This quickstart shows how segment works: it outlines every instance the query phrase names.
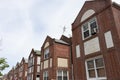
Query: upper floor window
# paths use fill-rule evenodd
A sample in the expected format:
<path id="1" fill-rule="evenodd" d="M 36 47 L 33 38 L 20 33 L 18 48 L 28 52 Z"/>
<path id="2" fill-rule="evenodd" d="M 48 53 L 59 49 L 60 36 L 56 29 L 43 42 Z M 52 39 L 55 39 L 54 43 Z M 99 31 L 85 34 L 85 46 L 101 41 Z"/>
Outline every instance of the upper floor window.
<path id="1" fill-rule="evenodd" d="M 98 28 L 96 18 L 94 18 L 92 19 L 86 23 L 82 25 L 82 33 L 83 39 L 84 39 L 88 38 L 97 33 Z"/>
<path id="2" fill-rule="evenodd" d="M 49 48 L 46 48 L 44 52 L 44 59 L 47 59 L 49 56 Z"/>

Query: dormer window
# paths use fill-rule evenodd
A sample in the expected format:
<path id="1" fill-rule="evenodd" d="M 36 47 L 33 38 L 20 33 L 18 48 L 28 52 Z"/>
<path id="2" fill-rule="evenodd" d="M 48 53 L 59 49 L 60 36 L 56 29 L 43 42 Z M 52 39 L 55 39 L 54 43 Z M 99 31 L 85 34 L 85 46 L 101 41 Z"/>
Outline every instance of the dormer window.
<path id="1" fill-rule="evenodd" d="M 86 23 L 82 25 L 82 32 L 83 40 L 87 39 L 87 38 L 91 37 L 91 36 L 96 34 L 98 29 L 97 22 L 95 18 L 92 19 Z"/>
<path id="2" fill-rule="evenodd" d="M 44 51 L 44 59 L 47 59 L 49 56 L 49 48 L 46 48 Z"/>

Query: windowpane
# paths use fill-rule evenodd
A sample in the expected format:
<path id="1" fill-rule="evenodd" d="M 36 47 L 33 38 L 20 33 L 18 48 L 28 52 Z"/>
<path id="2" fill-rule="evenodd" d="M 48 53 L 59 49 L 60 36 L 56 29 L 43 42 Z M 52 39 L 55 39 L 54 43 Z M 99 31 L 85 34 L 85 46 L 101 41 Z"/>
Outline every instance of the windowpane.
<path id="1" fill-rule="evenodd" d="M 95 70 L 88 70 L 89 72 L 89 77 L 91 78 L 95 78 L 96 77 L 95 74 Z"/>
<path id="2" fill-rule="evenodd" d="M 99 68 L 101 69 L 97 69 L 98 77 L 105 77 L 105 69 L 103 68 Z"/>
<path id="3" fill-rule="evenodd" d="M 58 76 L 58 80 L 62 80 L 62 76 Z"/>
<path id="4" fill-rule="evenodd" d="M 88 30 L 84 32 L 84 38 L 86 38 L 90 36 L 89 31 L 90 30 Z"/>
<path id="5" fill-rule="evenodd" d="M 88 74 L 88 79 L 91 78 L 92 78 L 96 80 L 100 78 L 105 78 L 106 77 L 104 64 L 103 60 L 104 59 L 100 57 L 98 58 L 94 58 L 91 60 L 87 61 L 87 68 L 86 66 Z"/>
<path id="6" fill-rule="evenodd" d="M 84 39 L 93 35 L 96 34 L 97 30 L 98 30 L 97 23 L 95 18 L 93 18 L 93 19 L 85 23 L 82 28 L 83 32 L 82 30 L 83 36 Z"/>
<path id="7" fill-rule="evenodd" d="M 67 80 L 67 76 L 65 77 L 64 75 L 63 80 Z"/>
<path id="8" fill-rule="evenodd" d="M 63 71 L 63 76 L 67 76 L 67 71 Z"/>
<path id="9" fill-rule="evenodd" d="M 83 27 L 83 31 L 85 31 L 89 29 L 88 24 L 84 24 Z"/>
<path id="10" fill-rule="evenodd" d="M 44 80 L 48 80 L 48 72 L 46 70 L 43 74 L 43 76 Z"/>
<path id="11" fill-rule="evenodd" d="M 61 70 L 59 70 L 57 74 L 57 80 L 68 80 L 67 71 Z"/>
<path id="12" fill-rule="evenodd" d="M 100 58 L 95 60 L 96 64 L 96 67 L 103 67 L 104 66 L 103 59 L 104 58 Z"/>
<path id="13" fill-rule="evenodd" d="M 58 76 L 62 76 L 62 71 L 60 69 L 58 72 Z"/>
<path id="14" fill-rule="evenodd" d="M 97 25 L 95 20 L 94 22 L 90 23 L 91 33 L 92 35 L 96 34 L 97 29 Z"/>
<path id="15" fill-rule="evenodd" d="M 44 57 L 45 59 L 49 57 L 49 48 L 48 48 L 46 49 L 45 49 L 44 53 Z"/>
<path id="16" fill-rule="evenodd" d="M 94 61 L 92 59 L 91 61 L 87 61 L 88 70 L 89 69 L 94 68 Z"/>

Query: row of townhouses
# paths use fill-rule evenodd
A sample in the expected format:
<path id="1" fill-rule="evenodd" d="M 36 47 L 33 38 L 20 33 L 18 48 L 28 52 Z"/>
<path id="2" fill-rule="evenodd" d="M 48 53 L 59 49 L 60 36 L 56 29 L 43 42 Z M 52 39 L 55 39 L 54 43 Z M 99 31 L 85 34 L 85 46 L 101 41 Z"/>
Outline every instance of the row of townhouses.
<path id="1" fill-rule="evenodd" d="M 28 59 L 23 58 L 20 63 L 17 63 L 15 67 L 8 72 L 7 77 L 8 80 L 120 80 L 120 5 L 110 0 L 90 0 L 85 2 L 83 6 L 78 15 L 72 24 L 72 37 L 69 38 L 63 35 L 62 35 L 60 39 L 55 39 L 48 36 L 46 38 L 42 46 L 41 47 L 40 51 L 32 49 L 28 58 Z"/>

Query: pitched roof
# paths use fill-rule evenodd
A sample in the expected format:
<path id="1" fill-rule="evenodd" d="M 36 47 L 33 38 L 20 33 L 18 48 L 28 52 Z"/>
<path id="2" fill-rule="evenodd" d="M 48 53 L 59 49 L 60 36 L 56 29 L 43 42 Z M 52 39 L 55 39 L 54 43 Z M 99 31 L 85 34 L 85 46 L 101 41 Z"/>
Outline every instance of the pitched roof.
<path id="1" fill-rule="evenodd" d="M 33 50 L 35 51 L 37 55 L 41 55 L 41 52 L 38 50 Z"/>
<path id="2" fill-rule="evenodd" d="M 27 62 L 28 64 L 28 59 L 26 58 L 24 58 L 26 64 Z"/>
<path id="3" fill-rule="evenodd" d="M 70 45 L 68 43 L 62 40 L 55 39 L 55 42 L 63 44 Z"/>

